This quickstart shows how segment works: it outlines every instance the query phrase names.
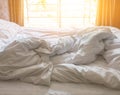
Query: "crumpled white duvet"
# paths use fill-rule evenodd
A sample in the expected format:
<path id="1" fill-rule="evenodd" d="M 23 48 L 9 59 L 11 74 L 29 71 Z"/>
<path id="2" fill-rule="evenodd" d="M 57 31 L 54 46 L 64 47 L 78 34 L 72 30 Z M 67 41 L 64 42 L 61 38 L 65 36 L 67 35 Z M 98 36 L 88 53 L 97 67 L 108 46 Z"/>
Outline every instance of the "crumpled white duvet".
<path id="1" fill-rule="evenodd" d="M 58 35 L 54 33 L 52 35 L 47 32 L 44 33 L 40 32 L 41 33 L 35 32 L 28 32 L 23 29 L 19 26 L 13 23 L 1 20 L 0 21 L 0 45 L 1 43 L 0 50 L 0 79 L 3 80 L 18 79 L 26 82 L 30 82 L 36 84 L 50 85 L 51 81 L 65 82 L 84 83 L 95 83 L 104 85 L 108 87 L 119 89 L 120 89 L 120 69 L 113 68 L 109 65 L 110 60 L 109 59 L 107 55 L 108 50 L 107 52 L 109 46 L 107 41 L 110 41 L 118 38 L 116 36 L 115 34 L 110 27 L 91 27 L 75 33 L 71 35 L 71 34 L 65 36 Z M 97 60 L 98 56 L 103 56 L 108 63 L 108 64 L 102 65 L 91 65 Z M 114 63 L 111 64 L 114 65 Z M 102 60 L 101 63 L 102 64 Z"/>

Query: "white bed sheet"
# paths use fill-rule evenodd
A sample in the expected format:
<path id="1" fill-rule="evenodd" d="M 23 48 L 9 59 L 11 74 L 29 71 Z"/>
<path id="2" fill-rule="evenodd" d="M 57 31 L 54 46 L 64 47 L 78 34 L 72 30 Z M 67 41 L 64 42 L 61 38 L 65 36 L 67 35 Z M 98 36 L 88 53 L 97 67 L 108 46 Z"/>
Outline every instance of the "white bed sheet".
<path id="1" fill-rule="evenodd" d="M 107 88 L 101 85 L 87 84 L 78 84 L 68 83 L 64 83 L 52 82 L 51 86 L 50 87 L 37 85 L 30 84 L 16 81 L 0 81 L 0 95 L 120 95 L 120 90 L 118 90 Z"/>

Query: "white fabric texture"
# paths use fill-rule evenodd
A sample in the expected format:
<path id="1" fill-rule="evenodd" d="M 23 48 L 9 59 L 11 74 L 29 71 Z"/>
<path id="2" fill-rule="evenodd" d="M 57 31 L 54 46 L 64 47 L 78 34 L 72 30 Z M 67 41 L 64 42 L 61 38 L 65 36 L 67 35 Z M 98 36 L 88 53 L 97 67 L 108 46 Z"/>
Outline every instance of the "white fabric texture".
<path id="1" fill-rule="evenodd" d="M 0 81 L 0 95 L 120 95 L 120 90 L 111 89 L 103 86 L 102 85 L 88 84 L 79 84 L 77 83 L 78 84 L 72 83 L 65 83 L 51 82 L 51 85 L 50 86 L 46 86 L 36 85 L 25 83 L 18 81 Z"/>
<path id="2" fill-rule="evenodd" d="M 113 40 L 110 40 L 106 42 L 106 51 L 104 53 L 104 57 L 108 63 L 110 67 L 116 68 L 116 69 L 120 70 L 120 41 L 117 39 Z"/>
<path id="3" fill-rule="evenodd" d="M 97 59 L 97 57 L 101 55 L 105 55 L 106 51 L 103 50 L 107 49 L 107 41 L 113 40 L 117 39 L 115 32 L 113 33 L 111 28 L 109 27 L 91 27 L 83 30 L 77 31 L 79 30 L 74 30 L 74 34 L 69 34 L 62 36 L 59 35 L 54 33 L 52 35 L 48 33 L 28 32 L 24 30 L 19 26 L 13 23 L 8 22 L 6 21 L 0 20 L 0 26 L 1 24 L 0 30 L 1 34 L 0 35 L 0 42 L 5 44 L 1 44 L 0 53 L 0 79 L 3 80 L 17 80 L 17 79 L 22 81 L 29 82 L 36 84 L 49 85 L 51 84 L 51 81 L 67 82 L 82 83 L 93 83 L 105 85 L 105 86 L 113 88 L 120 89 L 120 71 L 107 65 L 102 66 L 98 66 L 91 64 L 94 63 Z M 107 62 L 108 62 L 109 58 L 105 56 L 104 57 Z M 7 35 L 6 32 L 1 32 L 6 29 L 8 31 Z M 6 37 L 4 42 L 3 34 Z M 11 35 L 13 30 L 13 36 L 9 36 Z"/>

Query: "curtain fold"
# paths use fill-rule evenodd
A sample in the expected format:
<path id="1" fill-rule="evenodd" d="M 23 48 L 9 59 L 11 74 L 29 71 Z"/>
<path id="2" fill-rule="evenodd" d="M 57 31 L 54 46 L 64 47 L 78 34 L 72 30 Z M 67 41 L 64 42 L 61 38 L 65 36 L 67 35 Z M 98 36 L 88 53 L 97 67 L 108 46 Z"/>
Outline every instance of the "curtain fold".
<path id="1" fill-rule="evenodd" d="M 112 26 L 120 28 L 120 0 L 98 0 L 97 13 L 96 21 L 96 25 L 101 26 Z"/>
<path id="2" fill-rule="evenodd" d="M 9 0 L 8 4 L 9 2 L 9 9 L 10 21 L 14 22 L 22 26 L 24 25 L 24 0 Z"/>

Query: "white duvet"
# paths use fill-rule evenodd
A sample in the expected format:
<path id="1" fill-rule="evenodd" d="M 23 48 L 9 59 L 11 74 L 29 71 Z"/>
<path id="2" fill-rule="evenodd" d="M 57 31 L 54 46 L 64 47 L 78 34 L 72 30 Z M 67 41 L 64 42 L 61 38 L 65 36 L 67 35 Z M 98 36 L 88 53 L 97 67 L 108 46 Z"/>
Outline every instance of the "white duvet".
<path id="1" fill-rule="evenodd" d="M 16 80 L 18 79 L 26 82 L 30 82 L 36 84 L 50 85 L 51 81 L 65 82 L 82 83 L 93 83 L 105 85 L 105 86 L 113 88 L 120 89 L 120 70 L 119 61 L 120 57 L 119 48 L 120 48 L 119 41 L 120 38 L 116 35 L 119 31 L 118 29 L 110 27 L 93 27 L 82 30 L 79 31 L 75 29 L 73 34 L 69 33 L 66 34 L 68 35 L 58 34 L 60 35 L 50 32 L 51 33 L 47 32 L 44 33 L 40 32 L 26 31 L 19 26 L 13 23 L 1 20 L 0 21 L 0 45 L 1 43 L 0 50 L 0 79 L 3 80 L 8 80 L 12 79 Z M 100 61 L 100 65 L 96 64 L 95 64 L 99 57 L 99 56 L 103 56 L 106 62 Z M 118 31 L 117 33 L 115 32 Z"/>

